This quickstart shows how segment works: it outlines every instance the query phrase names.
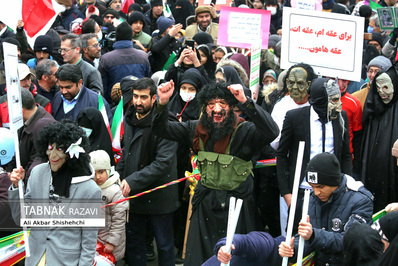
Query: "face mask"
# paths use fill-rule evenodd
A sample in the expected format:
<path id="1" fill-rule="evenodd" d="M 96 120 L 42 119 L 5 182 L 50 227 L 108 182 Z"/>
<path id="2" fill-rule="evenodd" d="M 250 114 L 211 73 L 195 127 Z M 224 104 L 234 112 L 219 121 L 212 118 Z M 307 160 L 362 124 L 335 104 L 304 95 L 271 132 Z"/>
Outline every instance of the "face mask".
<path id="1" fill-rule="evenodd" d="M 268 7 L 267 6 L 267 11 L 268 9 L 271 13 L 271 15 L 275 15 L 277 12 L 277 8 L 275 7 L 270 7 L 272 6 Z"/>
<path id="2" fill-rule="evenodd" d="M 329 110 L 329 116 L 330 120 L 336 119 L 337 118 L 339 113 L 341 113 L 342 109 L 342 105 L 341 98 L 340 94 L 336 94 L 329 97 L 329 102 L 328 106 Z"/>
<path id="3" fill-rule="evenodd" d="M 102 39 L 103 37 L 103 35 L 101 30 L 98 34 L 97 32 L 97 39 L 99 43 Z"/>
<path id="4" fill-rule="evenodd" d="M 280 65 L 279 60 L 280 59 L 276 56 L 274 56 L 274 61 L 275 65 L 279 66 Z"/>
<path id="5" fill-rule="evenodd" d="M 368 25 L 367 31 L 368 33 L 372 33 L 373 31 L 373 27 L 369 26 Z"/>
<path id="6" fill-rule="evenodd" d="M 87 138 L 88 136 L 88 139 L 91 134 L 93 130 L 88 128 L 82 127 L 81 128 L 85 131 Z"/>
<path id="7" fill-rule="evenodd" d="M 196 93 L 188 93 L 181 91 L 180 90 L 180 95 L 182 99 L 184 102 L 188 102 L 188 100 L 190 101 L 194 99 L 196 95 Z"/>
<path id="8" fill-rule="evenodd" d="M 382 100 L 384 104 L 387 104 L 392 100 L 394 92 L 394 87 L 392 83 L 391 79 L 389 75 L 385 73 L 383 73 L 379 75 L 376 80 L 377 91 Z"/>

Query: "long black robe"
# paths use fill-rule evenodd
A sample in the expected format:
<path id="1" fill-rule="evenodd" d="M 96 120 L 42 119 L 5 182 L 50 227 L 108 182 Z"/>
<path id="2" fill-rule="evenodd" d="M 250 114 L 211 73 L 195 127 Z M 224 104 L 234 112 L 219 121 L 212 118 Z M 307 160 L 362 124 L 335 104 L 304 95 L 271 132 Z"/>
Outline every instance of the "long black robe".
<path id="1" fill-rule="evenodd" d="M 373 82 L 365 103 L 363 111 L 363 129 L 364 131 L 361 154 L 361 179 L 365 186 L 374 196 L 374 211 L 376 212 L 384 208 L 389 203 L 398 201 L 398 188 L 397 175 L 398 171 L 396 159 L 391 153 L 391 149 L 394 143 L 398 138 L 398 96 L 397 75 L 392 67 L 387 73 L 392 79 L 394 86 L 394 94 L 393 98 L 389 104 L 384 104 L 381 99 L 377 91 L 376 82 Z M 375 81 L 381 73 L 378 73 L 374 79 Z"/>

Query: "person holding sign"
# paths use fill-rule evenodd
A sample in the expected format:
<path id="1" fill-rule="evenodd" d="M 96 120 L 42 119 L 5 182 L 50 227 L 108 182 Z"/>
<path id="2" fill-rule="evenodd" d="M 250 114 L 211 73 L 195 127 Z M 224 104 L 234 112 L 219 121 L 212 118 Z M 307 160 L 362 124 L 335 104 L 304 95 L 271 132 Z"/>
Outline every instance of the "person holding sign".
<path id="1" fill-rule="evenodd" d="M 326 152 L 317 155 L 309 162 L 305 172 L 306 180 L 313 190 L 309 203 L 308 217 L 306 221 L 301 221 L 298 228 L 298 234 L 291 239 L 290 243 L 282 242 L 279 246 L 279 254 L 283 257 L 290 257 L 289 262 L 295 262 L 298 248 L 299 236 L 302 236 L 305 240 L 303 258 L 315 250 L 317 253 L 317 265 L 342 265 L 344 257 L 343 254 L 343 236 L 353 223 L 364 223 L 371 224 L 372 220 L 373 206 L 371 193 L 365 188 L 361 182 L 354 180 L 351 176 L 341 173 L 340 168 L 340 163 L 335 155 Z"/>
<path id="2" fill-rule="evenodd" d="M 199 32 L 205 32 L 209 34 L 210 34 L 213 39 L 215 44 L 217 44 L 218 28 L 219 27 L 218 23 L 216 23 L 212 22 L 212 16 L 211 7 L 209 6 L 200 6 L 196 8 L 195 13 L 195 18 L 196 24 L 191 25 L 186 28 L 186 33 L 185 40 L 192 40 L 195 34 Z"/>

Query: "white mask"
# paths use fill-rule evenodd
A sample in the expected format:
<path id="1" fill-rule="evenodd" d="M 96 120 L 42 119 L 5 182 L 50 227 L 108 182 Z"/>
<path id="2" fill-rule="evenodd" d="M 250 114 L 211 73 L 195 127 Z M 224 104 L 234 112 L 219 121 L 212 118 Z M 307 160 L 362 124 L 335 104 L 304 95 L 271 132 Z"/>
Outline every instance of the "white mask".
<path id="1" fill-rule="evenodd" d="M 80 126 L 85 132 L 88 139 L 91 134 L 93 130 L 94 129 L 91 129 Z"/>
<path id="2" fill-rule="evenodd" d="M 271 15 L 275 15 L 277 12 L 277 8 L 272 6 L 265 8 L 271 12 Z"/>
<path id="3" fill-rule="evenodd" d="M 97 39 L 99 43 L 102 39 L 103 37 L 102 31 L 99 31 L 97 34 Z"/>
<path id="4" fill-rule="evenodd" d="M 280 59 L 276 56 L 274 56 L 274 61 L 275 65 L 279 66 L 280 65 L 279 60 Z"/>
<path id="5" fill-rule="evenodd" d="M 392 81 L 389 75 L 385 73 L 382 73 L 377 77 L 376 82 L 377 87 L 377 91 L 382 100 L 384 104 L 388 104 L 392 99 L 394 95 L 394 87 L 392 83 Z"/>
<path id="6" fill-rule="evenodd" d="M 194 99 L 196 95 L 196 93 L 188 93 L 181 91 L 180 92 L 180 96 L 184 102 L 186 102 L 190 101 Z"/>

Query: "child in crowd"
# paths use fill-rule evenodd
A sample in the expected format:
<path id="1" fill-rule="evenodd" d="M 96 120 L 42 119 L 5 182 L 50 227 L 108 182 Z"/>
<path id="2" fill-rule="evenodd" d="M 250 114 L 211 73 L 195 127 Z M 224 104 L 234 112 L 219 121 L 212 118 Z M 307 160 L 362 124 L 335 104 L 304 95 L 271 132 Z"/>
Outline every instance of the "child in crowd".
<path id="1" fill-rule="evenodd" d="M 127 201 L 108 207 L 105 210 L 106 223 L 105 228 L 100 229 L 98 233 L 98 240 L 105 245 L 104 250 L 105 253 L 112 253 L 117 261 L 124 257 L 125 249 L 125 232 L 126 214 L 129 206 Z M 119 175 L 113 168 L 111 169 L 110 159 L 108 153 L 103 150 L 98 150 L 90 153 L 91 163 L 95 170 L 95 181 L 102 191 L 102 200 L 105 205 L 123 198 L 122 192 L 120 188 L 120 182 Z"/>

